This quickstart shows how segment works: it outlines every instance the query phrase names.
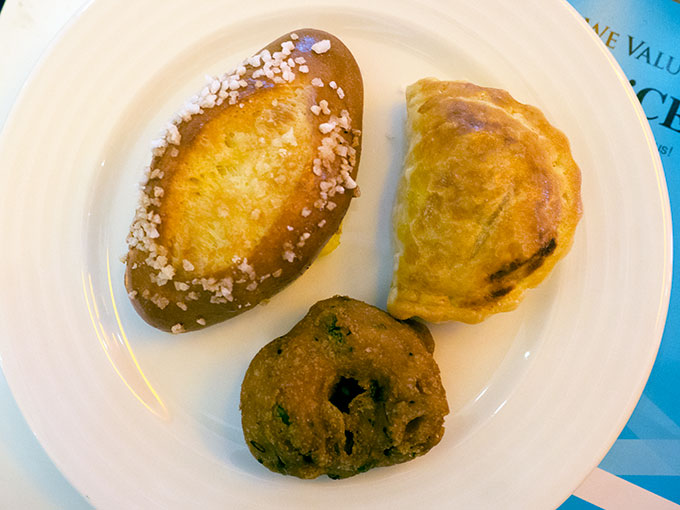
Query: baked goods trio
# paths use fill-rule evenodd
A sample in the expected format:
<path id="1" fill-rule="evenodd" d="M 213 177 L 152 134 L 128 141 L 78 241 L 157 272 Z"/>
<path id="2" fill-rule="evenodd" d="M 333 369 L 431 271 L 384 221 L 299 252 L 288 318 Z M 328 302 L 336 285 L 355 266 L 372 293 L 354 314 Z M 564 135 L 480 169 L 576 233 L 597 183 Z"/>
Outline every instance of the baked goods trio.
<path id="1" fill-rule="evenodd" d="M 304 478 L 352 476 L 374 467 L 401 463 L 427 452 L 441 440 L 449 407 L 433 354 L 434 340 L 424 323 L 411 320 L 479 322 L 491 314 L 516 308 L 528 288 L 538 285 L 570 248 L 581 213 L 580 172 L 572 157 L 566 137 L 535 108 L 515 101 L 507 92 L 462 82 L 444 82 L 428 77 L 407 88 L 408 152 L 394 206 L 394 273 L 386 311 L 344 296 L 321 301 L 287 334 L 266 344 L 249 364 L 242 386 L 240 404 L 244 437 L 252 455 L 271 470 Z M 238 315 L 283 289 L 306 269 L 338 228 L 353 196 L 359 196 L 356 180 L 361 148 L 363 85 L 359 67 L 347 47 L 331 33 L 305 28 L 285 35 L 242 63 L 233 73 L 210 79 L 202 92 L 186 103 L 153 146 L 153 156 L 129 235 L 125 284 L 135 309 L 151 326 L 176 333 L 199 329 Z"/>

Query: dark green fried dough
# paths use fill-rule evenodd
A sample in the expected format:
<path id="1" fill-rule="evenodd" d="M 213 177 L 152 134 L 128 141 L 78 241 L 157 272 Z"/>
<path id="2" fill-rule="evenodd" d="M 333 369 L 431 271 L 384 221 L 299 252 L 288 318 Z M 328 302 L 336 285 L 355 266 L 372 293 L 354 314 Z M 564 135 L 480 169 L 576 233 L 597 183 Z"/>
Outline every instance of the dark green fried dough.
<path id="1" fill-rule="evenodd" d="M 248 368 L 241 389 L 242 422 L 245 440 L 253 456 L 270 470 L 307 479 L 326 474 L 332 478 L 348 477 L 375 467 L 401 463 L 427 452 L 440 441 L 444 431 L 443 422 L 449 410 L 438 367 L 432 355 L 434 343 L 426 326 L 398 321 L 376 307 L 345 297 L 334 297 L 315 304 L 304 318 L 287 334 L 274 340 L 261 349 Z"/>

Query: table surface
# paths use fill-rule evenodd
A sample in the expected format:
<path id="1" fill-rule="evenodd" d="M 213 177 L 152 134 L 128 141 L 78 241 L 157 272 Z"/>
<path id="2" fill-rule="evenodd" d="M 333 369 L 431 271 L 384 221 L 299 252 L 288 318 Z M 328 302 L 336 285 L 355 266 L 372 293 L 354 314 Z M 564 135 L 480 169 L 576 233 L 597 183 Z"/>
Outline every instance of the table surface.
<path id="1" fill-rule="evenodd" d="M 673 291 L 668 319 L 658 358 L 640 402 L 623 432 L 603 461 L 562 506 L 559 510 L 598 509 L 680 509 L 680 341 L 679 307 Z M 648 0 L 644 2 L 621 0 L 570 0 L 616 57 L 642 101 L 654 89 L 655 101 L 646 98 L 642 103 L 649 117 L 664 121 L 650 123 L 658 144 L 667 178 L 672 207 L 680 197 L 680 118 L 680 66 L 680 4 L 670 0 Z M 65 479 L 46 454 L 30 430 L 15 402 L 4 377 L 0 371 L 0 507 L 42 510 L 61 508 L 77 510 L 93 508 Z M 4 123 L 14 101 L 36 62 L 69 19 L 86 4 L 87 0 L 9 0 L 4 4 L 0 1 L 0 129 Z"/>

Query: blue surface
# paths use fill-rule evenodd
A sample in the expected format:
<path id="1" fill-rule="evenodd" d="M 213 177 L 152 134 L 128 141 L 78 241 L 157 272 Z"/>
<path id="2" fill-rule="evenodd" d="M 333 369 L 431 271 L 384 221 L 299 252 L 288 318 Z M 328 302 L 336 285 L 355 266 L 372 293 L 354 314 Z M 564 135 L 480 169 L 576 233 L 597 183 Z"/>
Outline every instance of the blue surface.
<path id="1" fill-rule="evenodd" d="M 643 487 L 648 490 L 673 502 L 680 502 L 680 476 L 622 476 L 622 478 L 636 485 Z M 559 510 L 563 510 L 561 506 Z"/>
<path id="2" fill-rule="evenodd" d="M 608 47 L 629 79 L 644 109 L 657 142 L 667 181 L 673 219 L 674 253 L 680 253 L 677 244 L 680 240 L 680 209 L 680 4 L 670 0 L 648 0 L 644 2 L 632 0 L 569 0 L 593 28 Z M 658 356 L 642 397 L 625 428 L 599 467 L 676 503 L 680 503 L 680 311 L 679 294 L 680 276 L 673 279 L 669 312 Z M 569 499 L 559 510 L 588 507 L 573 506 Z M 674 257 L 674 275 L 680 274 L 677 270 L 680 257 Z"/>
<path id="3" fill-rule="evenodd" d="M 559 508 L 559 510 L 604 510 L 600 507 L 585 501 L 575 496 L 570 496 Z"/>

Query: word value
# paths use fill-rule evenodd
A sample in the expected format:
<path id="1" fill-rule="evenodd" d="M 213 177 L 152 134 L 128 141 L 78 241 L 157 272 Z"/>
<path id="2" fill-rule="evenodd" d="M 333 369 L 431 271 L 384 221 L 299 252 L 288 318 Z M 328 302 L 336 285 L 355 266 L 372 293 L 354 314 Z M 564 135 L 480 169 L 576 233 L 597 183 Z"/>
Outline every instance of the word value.
<path id="1" fill-rule="evenodd" d="M 631 35 L 627 35 L 628 48 L 626 55 L 653 67 L 664 71 L 672 75 L 676 75 L 680 74 L 680 58 L 677 58 L 660 50 L 653 50 L 651 46 L 643 40 L 640 40 Z M 592 27 L 608 48 L 615 49 L 621 34 L 612 30 L 610 26 L 600 25 L 600 22 L 595 22 Z M 590 25 L 590 18 L 585 19 Z"/>

